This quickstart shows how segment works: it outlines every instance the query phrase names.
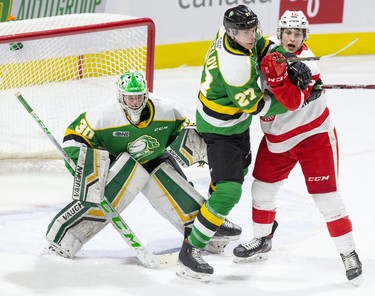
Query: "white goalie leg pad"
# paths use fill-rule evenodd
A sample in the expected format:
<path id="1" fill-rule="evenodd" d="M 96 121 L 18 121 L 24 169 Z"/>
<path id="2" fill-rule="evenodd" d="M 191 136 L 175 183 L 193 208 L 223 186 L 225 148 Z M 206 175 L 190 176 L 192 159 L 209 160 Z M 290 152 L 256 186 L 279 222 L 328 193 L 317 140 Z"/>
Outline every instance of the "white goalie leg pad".
<path id="1" fill-rule="evenodd" d="M 73 200 L 77 200 L 99 204 L 103 200 L 105 186 L 110 162 L 108 151 L 85 147 L 81 147 L 80 150 L 75 171 L 72 196 Z"/>
<path id="2" fill-rule="evenodd" d="M 186 225 L 191 225 L 196 217 L 201 206 L 205 200 L 192 186 L 167 163 L 161 163 L 152 173 L 149 181 L 143 189 L 142 192 L 154 208 L 165 218 L 183 234 Z"/>
<path id="3" fill-rule="evenodd" d="M 59 212 L 48 227 L 47 236 L 47 240 L 51 242 L 51 246 L 57 249 L 57 253 L 61 255 L 65 253 L 65 257 L 74 257 L 84 244 L 93 237 L 106 226 L 108 222 L 102 210 L 98 207 L 88 205 L 84 204 L 79 201 L 74 201 Z M 120 214 L 134 199 L 140 192 L 148 181 L 150 175 L 142 166 L 127 153 L 123 153 L 116 161 L 109 170 L 105 190 L 105 197 Z"/>
<path id="4" fill-rule="evenodd" d="M 252 206 L 256 209 L 266 211 L 272 211 L 276 210 L 276 205 L 275 200 L 277 193 L 282 185 L 283 181 L 272 183 L 268 183 L 260 181 L 255 179 L 252 184 L 252 189 L 251 187 L 252 195 Z M 269 235 L 272 231 L 273 223 L 267 224 L 261 224 L 253 222 L 253 237 L 263 237 Z"/>
<path id="5" fill-rule="evenodd" d="M 72 258 L 81 248 L 84 242 L 89 235 L 91 229 L 94 229 L 93 224 L 97 224 L 99 225 L 105 221 L 103 218 L 98 217 L 90 221 L 86 221 L 86 214 L 91 208 L 82 204 L 80 201 L 73 201 L 62 209 L 54 218 L 48 227 L 46 238 L 51 244 L 49 249 L 62 256 L 68 258 Z"/>
<path id="6" fill-rule="evenodd" d="M 119 157 L 109 171 L 108 174 L 106 186 L 105 195 L 118 212 L 121 213 L 129 204 L 141 191 L 148 182 L 151 175 L 132 157 L 128 153 L 124 152 Z"/>
<path id="7" fill-rule="evenodd" d="M 186 126 L 180 133 L 176 140 L 167 147 L 167 151 L 179 162 L 182 167 L 188 167 L 196 163 L 208 163 L 207 158 L 207 146 L 203 139 L 196 130 L 196 126 Z"/>
<path id="8" fill-rule="evenodd" d="M 75 237 L 69 232 L 67 232 L 63 239 L 59 244 L 57 243 L 51 242 L 51 244 L 49 248 L 49 250 L 63 257 L 68 258 L 73 258 L 78 251 L 82 248 L 82 242 Z M 51 233 L 47 234 L 51 237 Z M 49 237 L 47 236 L 48 241 Z"/>

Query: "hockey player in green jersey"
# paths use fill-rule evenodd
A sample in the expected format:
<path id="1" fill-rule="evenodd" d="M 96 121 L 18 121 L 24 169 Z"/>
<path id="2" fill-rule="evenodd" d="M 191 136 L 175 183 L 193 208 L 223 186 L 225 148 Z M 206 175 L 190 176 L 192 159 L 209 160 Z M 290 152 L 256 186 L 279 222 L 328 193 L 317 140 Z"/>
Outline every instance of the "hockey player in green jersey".
<path id="1" fill-rule="evenodd" d="M 143 194 L 157 211 L 183 234 L 188 231 L 201 206 L 205 200 L 188 182 L 180 167 L 166 149 L 180 134 L 186 118 L 178 109 L 167 104 L 148 91 L 147 84 L 141 72 L 131 71 L 122 74 L 117 83 L 117 100 L 114 100 L 99 108 L 88 111 L 82 114 L 68 126 L 63 141 L 63 147 L 69 156 L 79 167 L 83 168 L 80 172 L 92 172 L 91 165 L 98 173 L 99 190 L 89 190 L 84 200 L 75 198 L 76 193 L 83 182 L 74 182 L 73 200 L 56 215 L 49 225 L 46 236 L 50 243 L 49 250 L 67 258 L 73 258 L 86 242 L 98 233 L 108 222 L 103 212 L 93 201 L 100 200 L 104 192 L 107 199 L 118 212 L 122 212 L 139 193 Z M 230 240 L 238 239 L 241 233 L 241 228 L 227 220 L 216 235 L 216 240 L 206 249 L 212 252 L 220 252 Z M 80 176 L 79 181 L 89 178 L 90 176 Z M 99 155 L 91 160 L 89 155 Z M 198 136 L 196 132 L 189 136 Z M 190 135 L 184 131 L 184 136 Z"/>
<path id="2" fill-rule="evenodd" d="M 208 163 L 211 177 L 210 192 L 210 197 L 207 202 L 203 204 L 193 225 L 191 233 L 184 241 L 179 256 L 180 268 L 177 272 L 178 276 L 204 281 L 208 281 L 214 269 L 202 259 L 200 250 L 208 244 L 231 210 L 240 199 L 242 192 L 242 184 L 251 161 L 250 139 L 249 128 L 253 115 L 269 116 L 286 112 L 287 108 L 292 110 L 298 107 L 288 102 L 288 97 L 281 94 L 276 98 L 272 95 L 264 94 L 257 82 L 260 74 L 259 65 L 262 59 L 268 67 L 266 75 L 268 79 L 287 83 L 296 91 L 305 88 L 310 80 L 308 67 L 299 62 L 286 70 L 286 63 L 281 59 L 288 53 L 281 46 L 277 46 L 261 35 L 258 17 L 253 11 L 244 5 L 239 5 L 227 10 L 224 15 L 223 25 L 219 30 L 206 55 L 201 78 L 201 85 L 197 104 L 196 119 L 197 129 L 201 134 L 207 146 Z M 278 52 L 280 60 L 276 61 L 273 52 Z"/>

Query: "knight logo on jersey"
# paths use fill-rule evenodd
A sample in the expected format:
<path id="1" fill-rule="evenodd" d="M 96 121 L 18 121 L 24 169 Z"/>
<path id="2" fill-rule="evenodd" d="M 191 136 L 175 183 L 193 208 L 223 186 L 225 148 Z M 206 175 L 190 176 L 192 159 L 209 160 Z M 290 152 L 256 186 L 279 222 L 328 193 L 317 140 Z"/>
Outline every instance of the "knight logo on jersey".
<path id="1" fill-rule="evenodd" d="M 138 161 L 147 156 L 153 153 L 153 149 L 160 147 L 160 144 L 157 139 L 151 136 L 147 135 L 143 135 L 134 141 L 128 144 L 127 150 L 130 155 Z"/>

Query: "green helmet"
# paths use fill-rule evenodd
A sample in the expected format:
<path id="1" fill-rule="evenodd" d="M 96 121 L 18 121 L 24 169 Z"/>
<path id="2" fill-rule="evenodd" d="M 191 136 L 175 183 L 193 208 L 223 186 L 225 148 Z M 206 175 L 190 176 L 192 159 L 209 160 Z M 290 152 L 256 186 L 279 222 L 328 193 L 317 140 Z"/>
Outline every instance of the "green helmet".
<path id="1" fill-rule="evenodd" d="M 139 123 L 141 113 L 147 103 L 148 97 L 148 92 L 147 83 L 142 72 L 136 71 L 128 71 L 121 75 L 117 83 L 117 98 L 122 107 L 129 116 L 133 123 Z M 133 106 L 128 105 L 127 100 L 137 96 L 141 96 L 142 101 L 139 105 Z"/>
<path id="2" fill-rule="evenodd" d="M 138 71 L 130 71 L 123 74 L 122 74 L 117 82 L 117 85 L 120 92 L 131 95 L 144 94 L 147 92 L 147 84 L 142 73 Z"/>

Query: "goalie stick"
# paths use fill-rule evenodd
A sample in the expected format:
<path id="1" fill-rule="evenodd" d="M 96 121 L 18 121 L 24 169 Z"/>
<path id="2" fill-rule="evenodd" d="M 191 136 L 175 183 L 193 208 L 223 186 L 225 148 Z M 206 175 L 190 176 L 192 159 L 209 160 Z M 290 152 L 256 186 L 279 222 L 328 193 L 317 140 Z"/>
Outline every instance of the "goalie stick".
<path id="1" fill-rule="evenodd" d="M 130 228 L 125 222 L 120 215 L 112 206 L 105 196 L 104 197 L 100 204 L 97 204 L 102 210 L 106 217 L 124 240 L 135 252 L 137 257 L 142 264 L 144 266 L 148 268 L 155 268 L 159 266 L 163 266 L 176 265 L 178 253 L 173 253 L 157 255 L 151 254 L 144 246 Z M 76 166 L 75 164 L 65 151 L 42 121 L 26 101 L 20 92 L 16 92 L 15 96 L 38 124 L 39 126 L 62 155 L 64 159 L 74 171 Z"/>
<path id="2" fill-rule="evenodd" d="M 358 38 L 355 38 L 349 43 L 345 46 L 339 50 L 333 53 L 326 55 L 321 56 L 305 57 L 294 57 L 278 59 L 278 63 L 281 63 L 285 61 L 291 62 L 296 61 L 313 61 L 320 60 L 328 58 L 335 56 L 341 52 L 345 50 L 351 46 L 356 42 L 357 42 Z"/>
<path id="3" fill-rule="evenodd" d="M 322 87 L 324 89 L 375 89 L 375 84 L 323 84 Z"/>

